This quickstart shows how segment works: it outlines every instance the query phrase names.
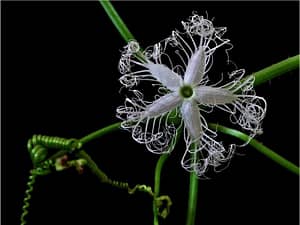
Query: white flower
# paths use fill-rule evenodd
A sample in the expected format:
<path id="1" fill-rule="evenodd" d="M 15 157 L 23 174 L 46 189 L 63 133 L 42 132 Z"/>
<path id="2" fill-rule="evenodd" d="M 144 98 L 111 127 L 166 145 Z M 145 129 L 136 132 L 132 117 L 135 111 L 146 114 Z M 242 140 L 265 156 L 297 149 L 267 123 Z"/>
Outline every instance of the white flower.
<path id="1" fill-rule="evenodd" d="M 196 172 L 199 177 L 205 177 L 206 170 L 210 167 L 215 169 L 230 159 L 234 149 L 232 144 L 226 151 L 222 143 L 215 141 L 216 133 L 209 129 L 203 114 L 212 112 L 215 107 L 229 113 L 231 121 L 241 126 L 244 130 L 249 131 L 251 137 L 261 132 L 261 124 L 266 112 L 266 101 L 261 97 L 255 96 L 253 88 L 254 77 L 242 81 L 244 70 L 236 70 L 229 75 L 231 82 L 221 85 L 223 78 L 217 83 L 211 84 L 208 73 L 213 63 L 213 54 L 215 50 L 225 45 L 232 47 L 228 39 L 221 38 L 227 29 L 223 27 L 219 28 L 214 28 L 212 22 L 195 14 L 186 22 L 182 22 L 185 31 L 181 33 L 177 31 L 173 31 L 170 37 L 148 48 L 142 52 L 137 42 L 132 41 L 126 46 L 119 63 L 119 68 L 122 75 L 120 81 L 123 86 L 129 89 L 129 96 L 125 99 L 125 104 L 117 109 L 117 116 L 123 120 L 122 127 L 131 131 L 133 139 L 139 143 L 145 144 L 149 151 L 160 154 L 172 151 L 174 147 L 174 138 L 178 128 L 184 123 L 184 137 L 186 145 L 186 150 L 180 164 L 187 170 Z M 134 88 L 138 85 L 145 89 L 147 82 L 151 84 L 150 88 L 158 90 L 153 100 L 146 100 L 141 92 Z M 180 118 L 180 123 L 174 122 L 174 117 Z M 214 73 L 209 76 L 216 76 Z"/>

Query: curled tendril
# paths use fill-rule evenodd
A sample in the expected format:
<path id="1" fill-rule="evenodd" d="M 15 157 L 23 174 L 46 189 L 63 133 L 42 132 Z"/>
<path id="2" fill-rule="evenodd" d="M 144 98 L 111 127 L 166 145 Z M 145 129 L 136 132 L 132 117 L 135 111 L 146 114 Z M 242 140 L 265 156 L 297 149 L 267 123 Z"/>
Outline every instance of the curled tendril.
<path id="1" fill-rule="evenodd" d="M 171 206 L 172 206 L 172 202 L 170 197 L 166 195 L 162 195 L 154 199 L 156 208 L 158 215 L 164 219 L 169 215 Z"/>
<path id="2" fill-rule="evenodd" d="M 25 192 L 25 196 L 23 202 L 21 218 L 21 225 L 23 225 L 27 224 L 27 222 L 25 218 L 26 216 L 29 212 L 28 210 L 30 206 L 30 201 L 32 197 L 31 195 L 33 191 L 33 187 L 35 183 L 37 174 L 35 173 L 31 173 L 28 179 L 27 186 L 27 188 Z"/>
<path id="3" fill-rule="evenodd" d="M 49 156 L 49 149 L 50 149 L 60 150 L 60 152 L 53 154 L 52 155 L 51 159 L 54 159 L 66 153 L 71 153 L 76 150 L 80 149 L 82 147 L 82 143 L 78 140 L 73 138 L 72 139 L 68 139 L 59 137 L 42 135 L 33 135 L 33 137 L 32 138 L 28 140 L 27 147 L 29 153 L 32 160 L 34 166 L 38 168 L 46 159 L 49 159 L 48 154 Z"/>

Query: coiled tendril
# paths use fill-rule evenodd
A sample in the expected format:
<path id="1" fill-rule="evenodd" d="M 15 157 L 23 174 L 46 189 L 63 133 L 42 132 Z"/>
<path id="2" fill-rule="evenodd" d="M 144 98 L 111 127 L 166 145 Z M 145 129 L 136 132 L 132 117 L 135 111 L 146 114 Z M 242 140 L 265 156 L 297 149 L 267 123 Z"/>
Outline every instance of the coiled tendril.
<path id="1" fill-rule="evenodd" d="M 27 183 L 27 188 L 25 192 L 25 196 L 23 202 L 21 218 L 21 225 L 25 225 L 27 222 L 24 217 L 29 213 L 28 210 L 30 203 L 31 195 L 33 191 L 33 186 L 36 180 L 36 177 L 40 175 L 46 175 L 50 173 L 53 166 L 53 160 L 62 155 L 66 153 L 70 153 L 82 147 L 82 143 L 75 139 L 67 139 L 53 136 L 37 135 L 33 135 L 33 137 L 28 140 L 27 147 L 29 153 L 34 167 L 30 172 L 29 180 Z M 48 157 L 48 149 L 61 150 L 53 153 L 51 157 Z"/>
<path id="2" fill-rule="evenodd" d="M 33 191 L 33 186 L 35 182 L 36 178 L 37 175 L 38 177 L 38 173 L 33 172 L 33 170 L 32 169 L 30 176 L 28 177 L 27 188 L 25 192 L 25 196 L 23 202 L 21 218 L 21 225 L 24 225 L 28 222 L 25 220 L 25 216 L 29 213 L 28 210 L 28 209 L 30 205 L 31 194 Z"/>
<path id="3" fill-rule="evenodd" d="M 79 149 L 82 147 L 82 143 L 76 139 L 67 139 L 59 137 L 52 136 L 38 135 L 33 135 L 33 136 L 28 142 L 27 147 L 33 163 L 35 167 L 36 166 L 47 158 L 48 154 L 48 149 L 51 149 L 64 150 L 68 152 L 72 152 L 77 149 Z M 52 156 L 51 158 L 57 158 Z"/>

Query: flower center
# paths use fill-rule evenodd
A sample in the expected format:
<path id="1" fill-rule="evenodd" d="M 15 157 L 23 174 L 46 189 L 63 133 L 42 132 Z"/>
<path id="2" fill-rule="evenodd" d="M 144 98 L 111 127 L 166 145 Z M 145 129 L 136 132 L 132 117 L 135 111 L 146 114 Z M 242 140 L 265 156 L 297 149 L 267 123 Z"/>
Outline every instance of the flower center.
<path id="1" fill-rule="evenodd" d="M 181 87 L 179 91 L 181 97 L 185 98 L 189 98 L 193 95 L 194 91 L 193 93 L 193 89 L 192 87 L 188 85 L 185 85 Z"/>

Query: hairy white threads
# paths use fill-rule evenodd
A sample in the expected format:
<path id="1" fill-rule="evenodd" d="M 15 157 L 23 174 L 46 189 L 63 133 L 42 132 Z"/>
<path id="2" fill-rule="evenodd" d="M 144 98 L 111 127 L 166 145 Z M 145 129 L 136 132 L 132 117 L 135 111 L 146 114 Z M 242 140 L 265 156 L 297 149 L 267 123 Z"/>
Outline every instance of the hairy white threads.
<path id="1" fill-rule="evenodd" d="M 123 128 L 131 131 L 133 139 L 139 143 L 145 144 L 148 150 L 157 154 L 171 152 L 175 144 L 174 138 L 177 132 L 178 127 L 184 126 L 184 137 L 186 148 L 181 161 L 182 167 L 188 171 L 193 171 L 201 178 L 207 178 L 206 172 L 210 168 L 218 171 L 228 165 L 236 146 L 233 144 L 226 148 L 217 139 L 217 133 L 209 129 L 203 114 L 212 113 L 216 108 L 229 114 L 230 120 L 249 133 L 251 137 L 262 132 L 261 124 L 266 112 L 267 104 L 264 98 L 255 95 L 253 88 L 254 77 L 243 80 L 245 70 L 238 69 L 229 74 L 229 82 L 224 83 L 223 74 L 221 74 L 218 82 L 211 82 L 211 78 L 216 75 L 209 72 L 213 65 L 213 55 L 217 49 L 226 46 L 225 50 L 227 57 L 232 45 L 229 40 L 222 38 L 226 31 L 226 27 L 214 27 L 212 22 L 202 16 L 195 14 L 182 23 L 184 29 L 183 33 L 177 30 L 173 31 L 169 37 L 141 51 L 138 43 L 132 40 L 125 46 L 119 63 L 119 69 L 121 74 L 120 83 L 129 91 L 124 105 L 117 108 L 117 117 L 121 119 Z M 152 96 L 145 96 L 138 88 L 143 84 L 150 83 L 157 93 Z M 181 122 L 177 123 L 169 118 L 174 117 L 174 111 Z"/>

